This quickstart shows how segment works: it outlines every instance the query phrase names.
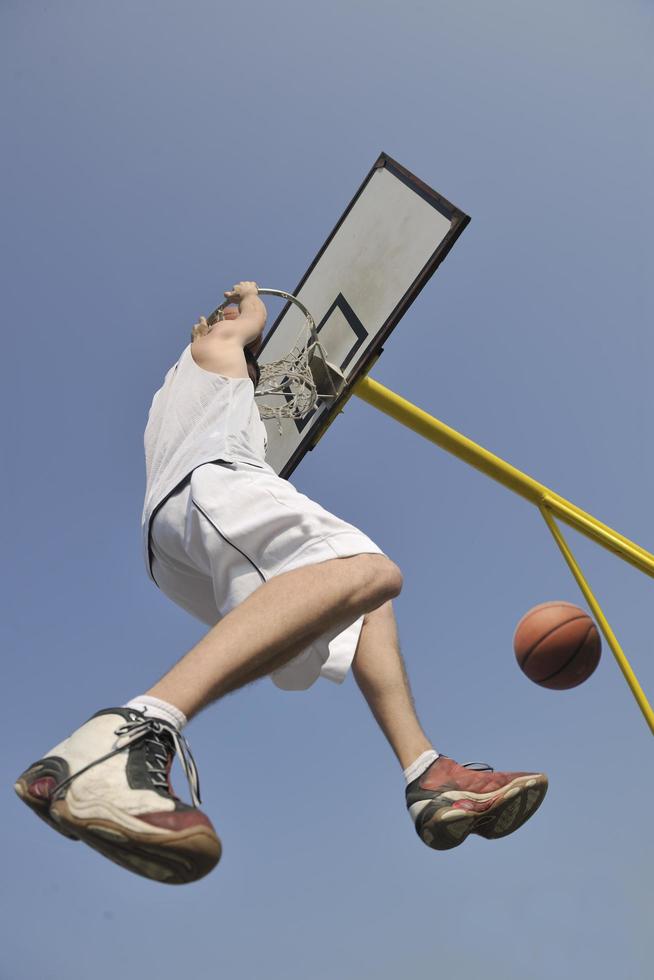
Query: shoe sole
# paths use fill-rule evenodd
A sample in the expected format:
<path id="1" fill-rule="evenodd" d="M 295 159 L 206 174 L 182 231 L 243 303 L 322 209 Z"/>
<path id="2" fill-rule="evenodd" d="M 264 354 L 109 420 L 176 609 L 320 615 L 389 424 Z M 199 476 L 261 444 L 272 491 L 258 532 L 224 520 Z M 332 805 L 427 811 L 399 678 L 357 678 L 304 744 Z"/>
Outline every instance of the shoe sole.
<path id="1" fill-rule="evenodd" d="M 517 777 L 498 793 L 470 794 L 469 799 L 476 803 L 488 803 L 487 809 L 482 813 L 473 813 L 462 808 L 458 800 L 459 806 L 444 806 L 442 797 L 424 809 L 416 829 L 423 842 L 433 849 L 446 850 L 458 846 L 472 833 L 488 839 L 499 839 L 516 831 L 535 813 L 544 799 L 548 786 L 547 777 L 541 774 Z"/>
<path id="2" fill-rule="evenodd" d="M 519 793 L 507 799 L 503 798 L 486 818 L 481 820 L 472 832 L 487 839 L 498 839 L 509 835 L 522 826 L 536 811 L 542 803 L 548 788 L 547 776 L 541 775 L 527 781 L 525 785 L 521 787 Z"/>
<path id="3" fill-rule="evenodd" d="M 208 874 L 220 860 L 222 850 L 221 841 L 207 825 L 176 832 L 150 833 L 145 832 L 141 834 L 125 828 L 105 818 L 92 818 L 80 819 L 73 816 L 65 799 L 54 802 L 50 808 L 51 816 L 64 833 L 76 836 L 86 844 L 113 862 L 141 876 L 167 884 L 184 884 L 196 881 Z"/>

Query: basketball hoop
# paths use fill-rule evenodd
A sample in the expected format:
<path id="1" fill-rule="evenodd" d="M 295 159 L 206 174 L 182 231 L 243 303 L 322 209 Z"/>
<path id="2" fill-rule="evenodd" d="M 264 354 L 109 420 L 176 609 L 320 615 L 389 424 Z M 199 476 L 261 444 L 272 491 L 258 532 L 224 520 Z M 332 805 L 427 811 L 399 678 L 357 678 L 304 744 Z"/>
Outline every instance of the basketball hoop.
<path id="1" fill-rule="evenodd" d="M 280 436 L 283 432 L 282 418 L 303 419 L 314 409 L 318 399 L 337 399 L 346 381 L 341 371 L 327 361 L 325 349 L 319 341 L 314 318 L 309 311 L 296 297 L 285 291 L 268 288 L 258 288 L 258 294 L 276 296 L 296 305 L 304 316 L 305 321 L 291 350 L 279 360 L 260 365 L 260 379 L 255 392 L 255 398 L 279 396 L 277 404 L 259 403 L 258 407 L 262 419 L 277 419 Z M 206 321 L 209 329 L 224 318 L 223 311 L 234 300 L 226 300 L 209 315 Z"/>

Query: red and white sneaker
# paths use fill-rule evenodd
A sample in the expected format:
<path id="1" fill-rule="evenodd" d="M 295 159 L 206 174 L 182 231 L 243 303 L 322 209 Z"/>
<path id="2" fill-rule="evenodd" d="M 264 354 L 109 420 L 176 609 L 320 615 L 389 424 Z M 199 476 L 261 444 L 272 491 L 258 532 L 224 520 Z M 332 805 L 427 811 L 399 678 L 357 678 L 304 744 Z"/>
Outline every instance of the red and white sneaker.
<path id="1" fill-rule="evenodd" d="M 114 862 L 142 876 L 172 884 L 192 882 L 206 875 L 217 863 L 221 854 L 221 845 L 209 818 L 197 807 L 200 802 L 197 770 L 186 741 L 178 731 L 164 722 L 130 708 L 111 708 L 99 712 L 20 776 L 15 785 L 16 794 L 40 817 L 65 836 L 81 840 Z M 169 776 L 175 753 L 179 755 L 191 789 L 193 806 L 182 803 L 173 791 Z"/>
<path id="2" fill-rule="evenodd" d="M 469 764 L 462 766 L 445 756 L 440 756 L 423 774 L 407 786 L 406 793 L 407 806 L 421 840 L 433 849 L 444 850 L 458 846 L 472 833 L 491 839 L 503 837 L 515 831 L 535 813 L 544 798 L 548 784 L 547 777 L 540 773 L 510 772 L 496 772 L 485 764 Z"/>

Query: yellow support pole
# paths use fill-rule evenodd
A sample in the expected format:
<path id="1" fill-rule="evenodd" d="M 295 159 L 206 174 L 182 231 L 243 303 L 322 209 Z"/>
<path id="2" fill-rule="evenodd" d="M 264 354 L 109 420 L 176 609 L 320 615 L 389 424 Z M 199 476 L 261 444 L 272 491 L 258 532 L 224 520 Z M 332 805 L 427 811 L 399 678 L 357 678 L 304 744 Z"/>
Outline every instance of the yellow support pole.
<path id="1" fill-rule="evenodd" d="M 654 578 L 654 555 L 542 484 L 371 378 L 363 377 L 353 388 L 352 393 L 368 403 L 531 502 L 539 508 L 598 622 L 625 678 L 653 734 L 654 730 L 654 714 L 642 690 L 628 661 L 551 514 L 648 575 Z"/>
<path id="2" fill-rule="evenodd" d="M 563 521 L 647 574 L 654 578 L 654 555 L 576 506 L 558 494 L 387 388 L 366 376 L 354 386 L 353 393 L 363 400 L 487 475 L 539 507 L 544 503 Z"/>
<path id="3" fill-rule="evenodd" d="M 596 619 L 635 699 L 638 704 L 653 735 L 654 733 L 654 713 L 626 657 L 601 608 L 554 519 L 548 511 L 548 506 L 542 505 L 539 509 Z"/>

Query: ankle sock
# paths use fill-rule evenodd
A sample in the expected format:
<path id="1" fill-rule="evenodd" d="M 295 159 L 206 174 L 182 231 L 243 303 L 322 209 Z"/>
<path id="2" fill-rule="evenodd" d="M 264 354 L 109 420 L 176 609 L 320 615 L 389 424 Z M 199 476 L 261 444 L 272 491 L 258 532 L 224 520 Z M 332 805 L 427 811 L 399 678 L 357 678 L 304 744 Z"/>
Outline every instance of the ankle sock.
<path id="1" fill-rule="evenodd" d="M 158 698 L 147 695 L 142 695 L 132 699 L 122 707 L 131 708 L 141 711 L 148 717 L 157 718 L 167 722 L 172 725 L 179 731 L 187 724 L 187 719 L 184 713 L 173 705 Z"/>
<path id="2" fill-rule="evenodd" d="M 439 753 L 432 749 L 424 751 L 407 769 L 403 771 L 407 786 L 424 773 L 434 761 L 439 758 Z"/>

